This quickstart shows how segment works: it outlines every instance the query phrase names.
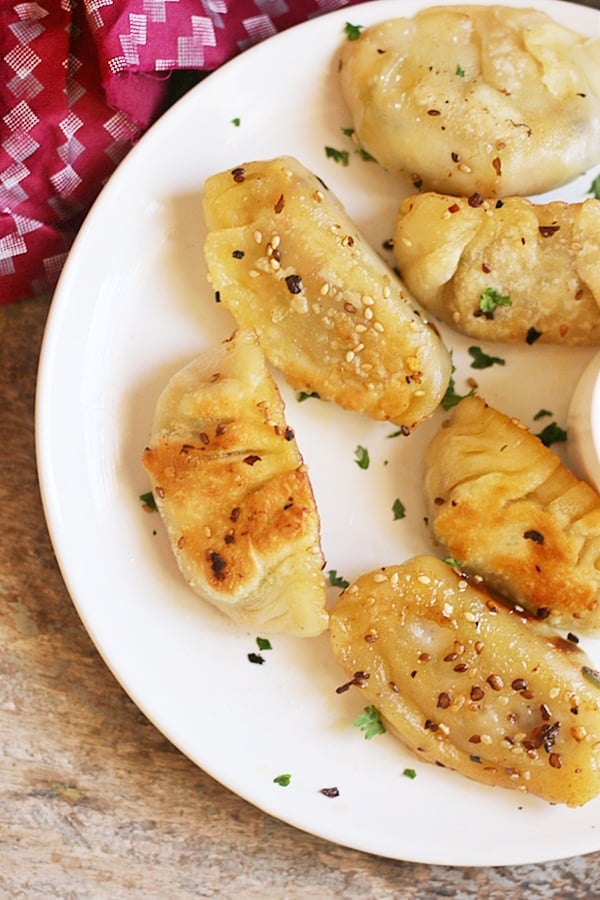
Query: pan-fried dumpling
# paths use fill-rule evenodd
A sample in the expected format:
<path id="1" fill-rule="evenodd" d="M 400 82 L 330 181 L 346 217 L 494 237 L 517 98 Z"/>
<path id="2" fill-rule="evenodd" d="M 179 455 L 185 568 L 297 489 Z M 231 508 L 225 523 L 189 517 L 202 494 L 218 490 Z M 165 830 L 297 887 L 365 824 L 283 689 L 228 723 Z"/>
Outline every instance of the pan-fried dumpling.
<path id="1" fill-rule="evenodd" d="M 600 496 L 585 482 L 579 480 L 542 441 L 517 420 L 494 409 L 478 397 L 467 397 L 458 404 L 451 417 L 433 438 L 426 451 L 424 481 L 428 520 L 433 536 L 466 571 L 481 575 L 486 585 L 539 618 L 549 618 L 553 624 L 583 632 L 600 631 Z"/>
<path id="2" fill-rule="evenodd" d="M 205 352 L 172 377 L 158 401 L 149 444 L 142 458 L 180 570 L 194 591 L 240 624 L 266 632 L 310 636 L 323 632 L 328 623 L 318 516 L 309 479 L 291 428 L 286 424 L 281 396 L 268 371 L 255 334 L 241 331 L 220 346 Z"/>
<path id="3" fill-rule="evenodd" d="M 451 371 L 450 357 L 433 325 L 399 280 L 364 239 L 331 192 L 295 159 L 283 157 L 269 161 L 248 163 L 210 177 L 205 184 L 205 216 L 208 232 L 205 248 L 210 280 L 219 301 L 231 311 L 240 327 L 256 329 L 268 360 L 282 371 L 293 388 L 337 402 L 342 407 L 411 428 L 434 411 L 446 391 Z"/>
<path id="4" fill-rule="evenodd" d="M 330 630 L 333 649 L 351 681 L 345 684 L 359 686 L 362 700 L 378 708 L 386 723 L 422 760 L 446 766 L 484 784 L 520 789 L 552 802 L 580 806 L 600 794 L 600 678 L 587 655 L 575 644 L 552 633 L 548 627 L 500 604 L 468 578 L 436 558 L 424 556 L 366 574 L 344 591 L 331 611 Z"/>
<path id="5" fill-rule="evenodd" d="M 522 343 L 536 341 L 576 346 L 599 345 L 600 339 L 600 201 L 591 198 L 581 203 L 552 202 L 537 205 L 522 197 L 510 197 L 498 204 L 484 200 L 478 194 L 464 199 L 432 192 L 409 197 L 401 203 L 395 230 L 394 255 L 405 283 L 427 310 L 461 332 L 477 339 Z"/>
<path id="6" fill-rule="evenodd" d="M 588 39 L 557 23 L 540 10 L 507 8 L 500 5 L 462 5 L 424 9 L 412 18 L 392 19 L 365 29 L 356 40 L 346 41 L 341 54 L 341 86 L 358 142 L 391 173 L 409 178 L 426 190 L 469 196 L 476 191 L 487 197 L 541 193 L 569 181 L 600 160 L 600 38 Z"/>

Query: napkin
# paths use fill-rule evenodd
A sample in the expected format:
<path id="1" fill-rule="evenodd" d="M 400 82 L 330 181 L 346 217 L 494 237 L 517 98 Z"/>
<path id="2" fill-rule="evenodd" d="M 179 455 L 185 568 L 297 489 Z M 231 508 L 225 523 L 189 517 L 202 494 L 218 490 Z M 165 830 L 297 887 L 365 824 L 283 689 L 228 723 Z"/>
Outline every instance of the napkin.
<path id="1" fill-rule="evenodd" d="M 40 0 L 36 2 L 3 2 L 0 14 L 0 303 L 50 292 L 55 285 L 69 249 L 86 214 L 108 177 L 143 133 L 175 98 L 186 73 L 206 74 L 249 47 L 297 23 L 358 2 L 354 0 L 60 0 Z"/>

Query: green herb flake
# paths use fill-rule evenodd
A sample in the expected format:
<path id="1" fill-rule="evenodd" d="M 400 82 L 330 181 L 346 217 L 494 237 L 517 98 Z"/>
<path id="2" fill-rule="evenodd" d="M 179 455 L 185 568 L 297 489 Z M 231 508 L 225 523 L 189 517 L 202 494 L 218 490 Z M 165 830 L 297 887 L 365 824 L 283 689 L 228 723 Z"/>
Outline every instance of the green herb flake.
<path id="1" fill-rule="evenodd" d="M 362 30 L 364 26 L 356 25 L 346 22 L 344 28 L 344 32 L 348 40 L 353 41 L 358 39 Z"/>
<path id="2" fill-rule="evenodd" d="M 458 405 L 459 402 L 466 397 L 475 395 L 475 388 L 471 389 L 467 394 L 459 395 L 456 391 L 454 378 L 451 377 L 446 391 L 441 401 L 442 408 L 447 411 Z"/>
<path id="3" fill-rule="evenodd" d="M 157 507 L 155 499 L 152 491 L 140 494 L 139 499 L 144 507 L 151 511 L 157 511 Z"/>
<path id="4" fill-rule="evenodd" d="M 461 78 L 465 76 L 465 70 L 459 65 L 461 64 L 457 64 L 455 72 L 456 75 Z"/>
<path id="5" fill-rule="evenodd" d="M 344 590 L 350 585 L 349 581 L 338 575 L 337 570 L 329 570 L 328 575 L 329 581 L 331 586 L 336 587 L 342 588 Z"/>
<path id="6" fill-rule="evenodd" d="M 231 120 L 231 125 L 232 123 L 235 127 L 239 127 L 241 123 L 241 119 L 238 117 L 236 117 Z"/>
<path id="7" fill-rule="evenodd" d="M 588 193 L 592 194 L 596 199 L 600 199 L 600 174 L 594 178 L 588 191 Z"/>
<path id="8" fill-rule="evenodd" d="M 446 557 L 443 561 L 451 567 L 457 569 L 461 569 L 461 562 L 455 558 L 453 557 Z"/>
<path id="9" fill-rule="evenodd" d="M 291 781 L 292 774 L 286 773 L 276 776 L 273 780 L 273 782 L 283 787 L 285 787 L 289 785 Z"/>
<path id="10" fill-rule="evenodd" d="M 358 466 L 362 469 L 368 469 L 370 462 L 370 458 L 369 454 L 368 449 L 360 445 L 358 445 L 355 450 L 355 461 Z"/>
<path id="11" fill-rule="evenodd" d="M 263 651 L 266 650 L 271 650 L 272 646 L 269 639 L 258 637 L 257 636 L 256 641 L 259 650 Z"/>
<path id="12" fill-rule="evenodd" d="M 540 409 L 533 417 L 533 421 L 537 421 L 542 418 L 552 416 L 552 412 L 548 410 L 544 409 Z"/>
<path id="13" fill-rule="evenodd" d="M 397 497 L 392 505 L 393 519 L 396 520 L 403 519 L 406 514 L 405 506 Z"/>
<path id="14" fill-rule="evenodd" d="M 353 139 L 355 133 L 355 129 L 352 127 L 342 127 L 341 130 L 342 132 L 345 136 Z"/>
<path id="15" fill-rule="evenodd" d="M 336 162 L 346 167 L 349 165 L 349 152 L 346 150 L 339 150 L 330 146 L 325 146 L 325 151 L 326 157 L 332 159 Z"/>
<path id="16" fill-rule="evenodd" d="M 415 769 L 411 768 L 404 768 L 402 775 L 412 780 L 414 780 L 417 776 Z"/>
<path id="17" fill-rule="evenodd" d="M 358 146 L 355 151 L 360 157 L 363 161 L 368 162 L 376 162 L 375 157 L 374 157 L 360 146 Z"/>
<path id="18" fill-rule="evenodd" d="M 355 720 L 353 724 L 364 732 L 365 739 L 370 740 L 376 735 L 385 733 L 386 729 L 381 719 L 381 715 L 378 709 L 374 706 L 366 706 L 361 714 Z"/>
<path id="19" fill-rule="evenodd" d="M 307 392 L 301 391 L 297 393 L 296 398 L 298 402 L 303 402 L 308 399 L 313 398 L 320 399 L 320 395 L 316 392 Z"/>
<path id="20" fill-rule="evenodd" d="M 474 369 L 484 369 L 492 367 L 495 364 L 504 366 L 506 361 L 502 358 L 491 356 L 482 351 L 480 347 L 474 346 L 468 347 L 468 352 L 471 356 L 473 361 L 471 362 L 470 367 Z"/>
<path id="21" fill-rule="evenodd" d="M 544 428 L 541 432 L 536 435 L 542 442 L 545 446 L 549 447 L 551 444 L 565 442 L 567 438 L 567 434 L 565 430 L 559 426 L 558 426 L 556 422 L 552 422 Z"/>
<path id="22" fill-rule="evenodd" d="M 481 292 L 479 306 L 482 312 L 488 315 L 492 315 L 498 307 L 507 306 L 512 306 L 512 301 L 510 297 L 505 295 L 502 295 L 493 288 L 486 288 Z"/>

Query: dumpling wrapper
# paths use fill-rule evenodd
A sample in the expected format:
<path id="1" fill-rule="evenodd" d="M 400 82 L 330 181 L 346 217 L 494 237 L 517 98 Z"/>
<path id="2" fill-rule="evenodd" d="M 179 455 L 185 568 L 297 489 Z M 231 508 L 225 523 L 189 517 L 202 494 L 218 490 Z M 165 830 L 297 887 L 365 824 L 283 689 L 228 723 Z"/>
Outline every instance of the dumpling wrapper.
<path id="1" fill-rule="evenodd" d="M 578 479 L 542 441 L 517 420 L 489 406 L 479 396 L 462 399 L 451 416 L 435 435 L 426 450 L 424 485 L 428 521 L 433 537 L 467 571 L 482 576 L 487 586 L 534 615 L 576 633 L 600 633 L 600 495 L 587 483 Z"/>
<path id="2" fill-rule="evenodd" d="M 318 514 L 309 478 L 291 428 L 286 424 L 282 399 L 269 371 L 255 334 L 241 331 L 221 345 L 202 354 L 173 376 L 158 400 L 149 443 L 143 455 L 143 465 L 149 475 L 156 504 L 163 519 L 180 570 L 193 590 L 236 622 L 267 633 L 313 636 L 325 631 L 328 621 Z"/>
<path id="3" fill-rule="evenodd" d="M 401 203 L 394 233 L 394 254 L 404 282 L 428 311 L 462 333 L 480 340 L 516 343 L 551 343 L 569 346 L 591 346 L 600 344 L 600 200 L 590 198 L 581 203 L 552 202 L 536 204 L 522 197 L 507 197 L 500 206 L 478 197 L 458 198 L 443 194 L 425 193 L 407 198 Z M 491 311 L 484 312 L 485 296 L 489 291 L 503 302 Z"/>
<path id="4" fill-rule="evenodd" d="M 358 143 L 392 174 L 410 179 L 421 189 L 466 196 L 478 191 L 485 197 L 537 194 L 564 184 L 600 161 L 600 37 L 587 38 L 561 25 L 543 12 L 492 5 L 460 5 L 425 9 L 412 18 L 392 19 L 365 29 L 356 40 L 347 41 L 341 52 L 341 87 Z"/>
<path id="5" fill-rule="evenodd" d="M 210 177 L 205 184 L 204 210 L 208 233 L 204 248 L 210 280 L 219 301 L 231 311 L 240 327 L 256 329 L 268 360 L 283 372 L 294 390 L 311 393 L 378 420 L 388 420 L 411 429 L 435 410 L 446 391 L 451 371 L 450 355 L 424 311 L 356 228 L 332 192 L 293 157 L 282 157 L 273 160 L 251 162 Z"/>
<path id="6" fill-rule="evenodd" d="M 546 625 L 507 608 L 475 585 L 473 581 L 437 558 L 422 555 L 397 566 L 384 567 L 359 577 L 338 599 L 331 611 L 330 633 L 333 650 L 349 678 L 348 689 L 360 689 L 361 700 L 378 708 L 386 724 L 422 760 L 451 768 L 480 783 L 530 792 L 552 803 L 580 806 L 600 794 L 600 676 L 581 647 L 553 633 Z"/>

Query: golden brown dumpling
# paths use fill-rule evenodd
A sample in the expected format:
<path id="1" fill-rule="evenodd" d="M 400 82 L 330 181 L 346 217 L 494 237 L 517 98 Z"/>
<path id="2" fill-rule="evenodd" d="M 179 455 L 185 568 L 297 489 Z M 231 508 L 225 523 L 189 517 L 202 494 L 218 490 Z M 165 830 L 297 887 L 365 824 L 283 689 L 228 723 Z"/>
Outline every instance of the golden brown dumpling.
<path id="1" fill-rule="evenodd" d="M 341 595 L 331 612 L 330 632 L 333 649 L 350 680 L 361 689 L 361 699 L 377 708 L 390 728 L 423 760 L 446 766 L 482 783 L 527 791 L 551 802 L 579 806 L 600 794 L 600 677 L 583 651 L 573 643 L 553 634 L 545 625 L 507 608 L 439 559 L 425 556 L 363 575 Z"/>
<path id="2" fill-rule="evenodd" d="M 240 326 L 257 330 L 266 357 L 283 372 L 293 388 L 337 402 L 342 407 L 411 428 L 434 411 L 445 392 L 451 372 L 450 356 L 425 314 L 374 250 L 369 246 L 331 192 L 296 159 L 283 157 L 268 161 L 248 163 L 209 178 L 205 186 L 205 217 L 208 230 L 205 252 L 211 282 L 221 303 L 229 309 Z"/>
<path id="3" fill-rule="evenodd" d="M 356 40 L 345 42 L 341 57 L 341 86 L 359 144 L 392 173 L 409 178 L 426 190 L 468 196 L 477 191 L 487 197 L 542 193 L 569 181 L 600 161 L 600 38 L 588 39 L 557 23 L 542 11 L 483 4 L 427 8 L 411 18 L 392 19 L 365 29 Z"/>
<path id="4" fill-rule="evenodd" d="M 266 367 L 265 360 L 254 333 L 241 331 L 218 347 L 199 356 L 173 377 L 158 400 L 149 445 L 143 453 L 143 464 L 150 478 L 156 503 L 164 521 L 180 570 L 194 591 L 239 623 L 269 633 L 279 632 L 309 637 L 325 631 L 327 620 L 318 515 L 309 479 L 291 428 L 286 424 L 280 394 Z"/>
<path id="5" fill-rule="evenodd" d="M 491 407 L 477 396 L 463 399 L 427 447 L 425 458 L 425 491 L 428 519 L 433 536 L 464 569 L 482 576 L 487 585 L 540 618 L 550 617 L 552 623 L 579 632 L 598 632 L 600 628 L 600 495 L 563 465 L 558 457 L 522 424 Z"/>
<path id="6" fill-rule="evenodd" d="M 431 192 L 406 198 L 401 204 L 395 230 L 394 255 L 404 281 L 426 309 L 462 333 L 478 339 L 522 343 L 536 341 L 567 345 L 599 345 L 600 339 L 600 201 L 592 198 L 581 203 L 551 202 L 538 205 L 518 196 L 505 199 L 500 206 L 476 196 L 466 199 Z"/>

